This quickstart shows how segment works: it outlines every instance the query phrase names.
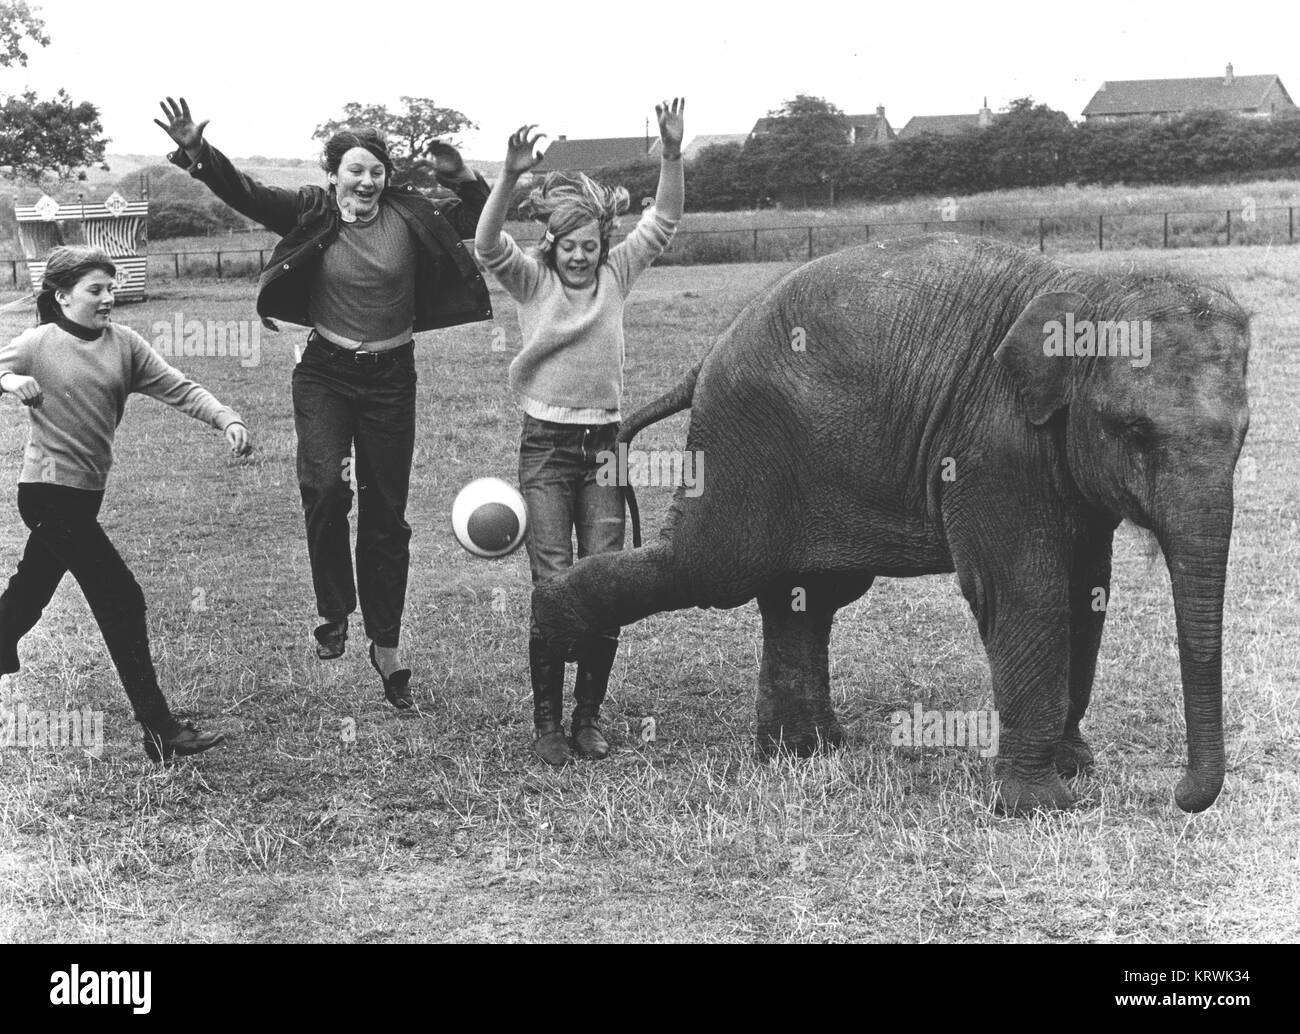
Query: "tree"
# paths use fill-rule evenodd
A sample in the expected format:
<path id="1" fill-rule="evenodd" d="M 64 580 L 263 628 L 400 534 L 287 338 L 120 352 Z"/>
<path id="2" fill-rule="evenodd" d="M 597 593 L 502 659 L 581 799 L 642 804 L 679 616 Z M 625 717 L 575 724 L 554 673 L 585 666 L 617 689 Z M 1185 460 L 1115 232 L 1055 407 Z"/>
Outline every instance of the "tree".
<path id="1" fill-rule="evenodd" d="M 6 98 L 0 106 L 0 167 L 9 167 L 15 177 L 39 182 L 46 173 L 53 172 L 61 183 L 73 178 L 85 180 L 85 167 L 97 163 L 102 164 L 107 143 L 97 107 L 89 102 L 77 103 L 61 88 L 53 100 L 40 100 L 33 91 Z"/>
<path id="2" fill-rule="evenodd" d="M 1065 183 L 1070 177 L 1070 147 L 1074 128 L 1066 114 L 1025 97 L 1011 101 L 1007 113 L 982 132 L 991 152 L 989 172 L 993 187 L 1002 189 L 1023 186 L 1041 186 Z"/>
<path id="3" fill-rule="evenodd" d="M 44 22 L 24 0 L 3 0 L 0 4 L 0 67 L 9 67 L 16 63 L 23 66 L 27 65 L 27 55 L 22 45 L 25 39 L 44 47 L 49 45 L 50 40 L 44 31 Z"/>
<path id="4" fill-rule="evenodd" d="M 345 105 L 341 118 L 328 120 L 316 128 L 313 138 L 324 143 L 337 131 L 368 126 L 381 131 L 388 139 L 390 153 L 396 172 L 409 173 L 414 164 L 428 153 L 429 145 L 439 140 L 456 145 L 455 137 L 465 130 L 479 127 L 464 114 L 454 109 L 437 106 L 432 99 L 404 96 L 400 98 L 403 108 L 397 112 L 390 112 L 385 105 L 351 102 Z"/>
<path id="5" fill-rule="evenodd" d="M 746 143 L 744 154 L 751 187 L 759 194 L 769 194 L 799 199 L 803 203 L 827 201 L 834 203 L 838 182 L 849 153 L 849 122 L 841 110 L 822 98 L 801 94 L 770 113 L 768 127 Z"/>

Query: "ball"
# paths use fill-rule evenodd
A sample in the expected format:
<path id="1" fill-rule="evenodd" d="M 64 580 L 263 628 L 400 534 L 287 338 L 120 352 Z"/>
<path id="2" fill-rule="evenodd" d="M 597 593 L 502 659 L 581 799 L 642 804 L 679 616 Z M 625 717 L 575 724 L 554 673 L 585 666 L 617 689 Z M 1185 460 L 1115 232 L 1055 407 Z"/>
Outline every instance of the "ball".
<path id="1" fill-rule="evenodd" d="M 463 487 L 457 495 L 452 505 L 452 526 L 457 542 L 470 553 L 483 558 L 500 558 L 513 553 L 523 541 L 527 525 L 527 512 L 523 497 L 513 486 L 499 478 L 488 477 L 475 480 Z"/>

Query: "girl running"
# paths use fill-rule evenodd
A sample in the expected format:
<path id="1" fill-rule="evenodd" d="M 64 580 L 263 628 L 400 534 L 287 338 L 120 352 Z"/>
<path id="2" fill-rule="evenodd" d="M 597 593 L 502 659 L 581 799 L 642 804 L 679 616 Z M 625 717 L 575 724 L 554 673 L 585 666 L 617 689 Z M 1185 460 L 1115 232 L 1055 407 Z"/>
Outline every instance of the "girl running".
<path id="1" fill-rule="evenodd" d="M 602 186 L 581 173 L 552 172 L 527 200 L 527 212 L 547 226 L 536 254 L 525 254 L 502 228 L 512 193 L 520 176 L 542 161 L 534 151 L 542 134 L 529 136 L 535 126 L 522 126 L 509 140 L 505 166 L 484 207 L 475 240 L 478 258 L 516 301 L 524 346 L 510 366 L 510 383 L 524 411 L 520 451 L 520 485 L 529 510 L 526 541 L 534 583 L 571 567 L 575 528 L 579 557 L 622 549 L 625 529 L 621 486 L 596 484 L 597 454 L 614 448 L 619 426 L 624 356 L 623 308 L 634 281 L 668 247 L 684 207 L 684 179 L 681 158 L 685 101 L 677 99 L 656 106 L 662 145 L 660 177 L 655 201 L 623 243 L 609 247 L 616 217 L 629 207 L 627 190 Z M 598 720 L 618 644 L 619 627 L 607 628 L 596 646 L 578 664 L 570 740 L 566 741 L 562 724 L 565 662 L 549 651 L 534 621 L 530 629 L 529 660 L 534 702 L 534 751 L 545 763 L 562 767 L 574 754 L 596 760 L 609 754 Z"/>
<path id="2" fill-rule="evenodd" d="M 29 406 L 29 436 L 18 488 L 18 511 L 31 533 L 17 569 L 0 599 L 0 674 L 19 671 L 18 642 L 38 621 L 66 572 L 72 572 L 90 606 L 144 734 L 144 751 L 155 761 L 202 752 L 223 741 L 223 733 L 204 732 L 176 721 L 158 684 L 149 646 L 145 600 L 140 587 L 97 520 L 112 460 L 112 443 L 129 393 L 147 394 L 223 431 L 234 455 L 245 455 L 251 450 L 249 434 L 238 414 L 166 362 L 133 330 L 111 322 L 116 267 L 105 251 L 84 247 L 59 247 L 50 254 L 37 303 L 40 323 L 0 349 L 0 389 Z"/>

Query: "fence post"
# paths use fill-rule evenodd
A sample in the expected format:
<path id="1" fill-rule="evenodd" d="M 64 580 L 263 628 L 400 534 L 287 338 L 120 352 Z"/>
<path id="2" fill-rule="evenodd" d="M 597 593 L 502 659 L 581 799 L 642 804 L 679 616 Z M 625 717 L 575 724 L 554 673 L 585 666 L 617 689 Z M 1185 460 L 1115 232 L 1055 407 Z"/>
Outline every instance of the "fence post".
<path id="1" fill-rule="evenodd" d="M 813 258 L 813 227 L 809 226 L 807 229 L 807 257 L 809 261 Z"/>
<path id="2" fill-rule="evenodd" d="M 178 280 L 180 276 L 179 267 L 179 252 L 173 252 L 174 266 L 174 278 Z"/>
<path id="3" fill-rule="evenodd" d="M 221 251 L 217 249 L 216 254 L 216 266 L 217 278 L 221 279 L 223 274 L 222 272 Z"/>
<path id="4" fill-rule="evenodd" d="M 18 284 L 17 267 L 18 263 L 16 260 L 11 262 L 11 271 L 13 284 L 16 288 Z"/>
<path id="5" fill-rule="evenodd" d="M 759 249 L 758 242 L 759 232 L 758 228 L 754 228 L 753 232 L 752 253 L 752 257 L 754 261 L 758 260 Z"/>
<path id="6" fill-rule="evenodd" d="M 1169 229 L 1169 213 L 1165 212 L 1163 215 L 1163 242 L 1162 247 L 1168 249 Z"/>
<path id="7" fill-rule="evenodd" d="M 870 241 L 871 224 L 867 223 L 864 228 L 865 232 L 864 243 Z"/>
<path id="8" fill-rule="evenodd" d="M 258 263 L 259 269 L 259 273 L 263 269 L 265 265 L 264 254 L 264 250 L 259 249 L 258 253 L 259 257 L 259 261 Z"/>
<path id="9" fill-rule="evenodd" d="M 1038 220 L 1039 228 L 1039 247 L 1040 253 L 1045 253 L 1045 218 L 1040 216 Z"/>
<path id="10" fill-rule="evenodd" d="M 1226 209 L 1226 245 L 1231 245 L 1232 235 L 1232 209 Z"/>
<path id="11" fill-rule="evenodd" d="M 1099 251 L 1104 250 L 1103 245 L 1103 222 L 1104 216 L 1100 214 L 1098 216 L 1098 245 Z"/>
<path id="12" fill-rule="evenodd" d="M 1288 210 L 1289 215 L 1288 220 L 1289 224 L 1288 235 L 1290 243 L 1294 243 L 1294 207 L 1289 207 Z"/>

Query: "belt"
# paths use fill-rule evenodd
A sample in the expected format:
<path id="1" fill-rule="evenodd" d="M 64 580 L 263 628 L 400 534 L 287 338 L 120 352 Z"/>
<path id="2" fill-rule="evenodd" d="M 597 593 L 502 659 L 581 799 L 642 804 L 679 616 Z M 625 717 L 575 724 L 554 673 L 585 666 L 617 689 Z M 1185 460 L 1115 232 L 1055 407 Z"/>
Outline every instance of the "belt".
<path id="1" fill-rule="evenodd" d="M 380 351 L 371 351 L 360 348 L 354 349 L 342 347 L 331 342 L 314 330 L 308 336 L 308 346 L 318 349 L 333 359 L 353 363 L 357 365 L 381 365 L 394 363 L 413 354 L 413 340 L 404 345 Z"/>

